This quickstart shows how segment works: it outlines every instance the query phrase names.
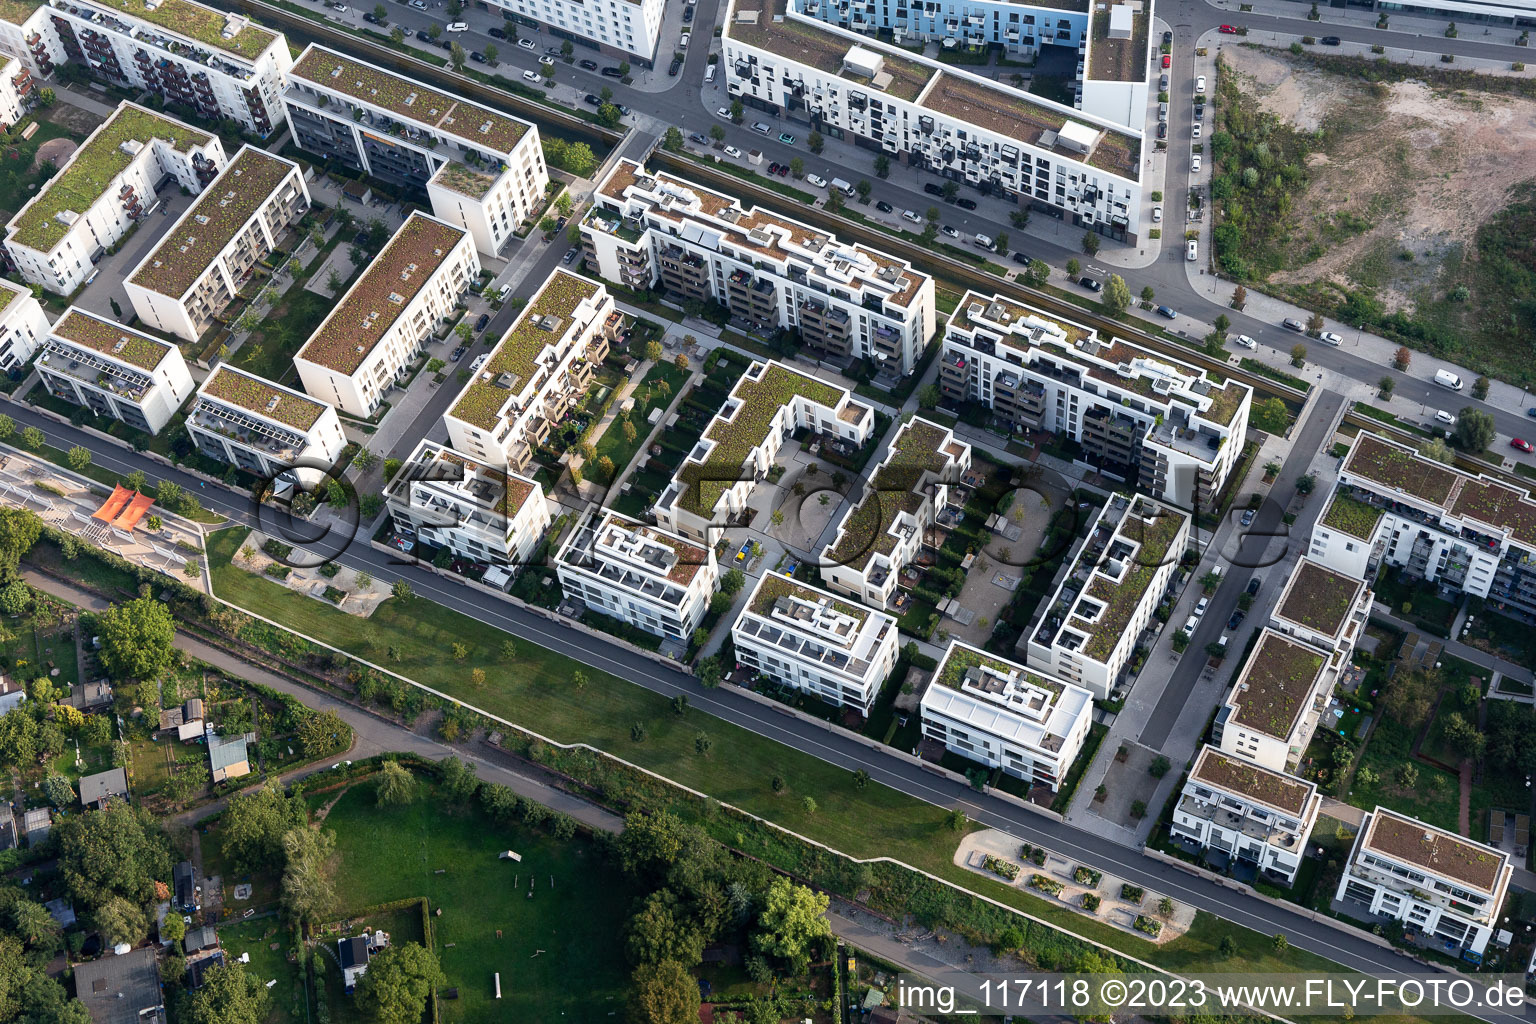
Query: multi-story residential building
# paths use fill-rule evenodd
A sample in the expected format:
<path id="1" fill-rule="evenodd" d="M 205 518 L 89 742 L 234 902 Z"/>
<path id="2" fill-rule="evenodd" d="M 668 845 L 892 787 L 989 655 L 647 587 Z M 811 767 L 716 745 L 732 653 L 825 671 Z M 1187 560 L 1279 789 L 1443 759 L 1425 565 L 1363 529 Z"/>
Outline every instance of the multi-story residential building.
<path id="1" fill-rule="evenodd" d="M 948 65 L 816 20 L 795 10 L 790 0 L 731 0 L 725 18 L 723 67 L 729 94 L 746 104 L 945 177 L 1062 217 L 1074 225 L 1133 243 L 1141 237 L 1142 133 Z"/>
<path id="2" fill-rule="evenodd" d="M 191 342 L 196 342 L 234 298 L 257 262 L 275 250 L 289 227 L 309 210 L 310 198 L 301 168 L 293 162 L 247 145 L 243 147 L 151 253 L 126 278 L 123 285 L 139 317 L 147 324 Z"/>
<path id="3" fill-rule="evenodd" d="M 417 81 L 317 45 L 309 45 L 288 75 L 284 104 L 289 127 L 298 146 L 385 181 L 426 190 L 435 217 L 468 230 L 478 250 L 494 256 L 521 225 L 540 210 L 549 178 L 536 126 L 484 106 L 437 91 Z"/>
<path id="4" fill-rule="evenodd" d="M 622 321 L 605 286 L 557 268 L 524 308 L 443 417 L 452 448 L 475 458 L 523 473 L 562 417 L 582 400 Z"/>
<path id="5" fill-rule="evenodd" d="M 6 225 L 4 247 L 24 279 L 61 295 L 70 295 L 94 274 L 94 263 L 136 223 L 154 209 L 157 189 L 168 180 L 197 194 L 219 173 L 226 161 L 220 138 L 125 101 L 87 138 L 57 173 Z"/>
<path id="6" fill-rule="evenodd" d="M 551 524 L 551 515 L 539 483 L 465 456 L 442 445 L 425 440 L 420 443 L 385 491 L 387 506 L 397 530 L 429 545 L 447 548 L 462 557 L 517 568 L 526 562 Z"/>
<path id="7" fill-rule="evenodd" d="M 585 517 L 564 543 L 556 559 L 556 570 L 566 597 L 582 601 L 589 609 L 686 645 L 694 630 L 700 625 L 719 577 L 713 550 L 607 510 L 599 510 Z"/>
<path id="8" fill-rule="evenodd" d="M 1315 785 L 1208 745 L 1202 747 L 1175 806 L 1170 832 L 1172 837 L 1253 865 L 1266 876 L 1288 886 L 1294 881 L 1322 802 Z"/>
<path id="9" fill-rule="evenodd" d="M 486 0 L 491 7 L 501 11 L 505 19 L 522 24 L 544 26 L 555 38 L 571 40 L 575 45 L 612 55 L 647 68 L 655 67 L 659 35 L 665 8 L 664 0 L 596 0 L 592 2 L 577 0 Z"/>
<path id="10" fill-rule="evenodd" d="M 637 162 L 621 159 L 596 190 L 593 208 L 584 219 L 582 233 L 587 262 L 605 278 L 637 290 L 661 285 L 684 301 L 718 302 L 751 328 L 774 326 L 797 330 L 807 348 L 841 361 L 862 358 L 899 376 L 912 372 L 935 328 L 934 281 L 906 262 L 860 245 L 843 243 L 827 233 L 759 208 L 746 211 L 738 200 L 663 172 L 649 173 Z"/>
<path id="11" fill-rule="evenodd" d="M 1222 707 L 1218 708 L 1212 731 L 1212 739 L 1224 752 L 1237 754 L 1277 772 L 1293 772 L 1326 709 L 1335 680 L 1348 661 L 1265 627 Z"/>
<path id="12" fill-rule="evenodd" d="M 1536 502 L 1527 492 L 1485 475 L 1475 476 L 1417 454 L 1413 449 L 1364 430 L 1354 440 L 1340 470 L 1338 490 L 1312 533 L 1309 557 L 1343 572 L 1362 578 L 1384 562 L 1408 576 L 1429 580 L 1447 589 L 1486 599 L 1485 607 L 1529 624 L 1536 624 Z"/>
<path id="13" fill-rule="evenodd" d="M 423 213 L 414 212 L 342 297 L 293 359 L 306 393 L 354 417 L 371 417 L 396 379 L 423 350 L 440 321 L 452 315 L 460 298 L 476 283 L 481 266 L 470 233 Z"/>
<path id="14" fill-rule="evenodd" d="M 822 575 L 829 588 L 881 608 L 890 607 L 902 569 L 916 559 L 923 546 L 925 531 L 933 525 L 936 512 L 949 503 L 949 488 L 971 469 L 971 446 L 956 439 L 952 430 L 916 417 L 901 428 L 886 455 L 872 475 L 864 498 L 846 514 L 832 542 L 822 551 Z"/>
<path id="15" fill-rule="evenodd" d="M 1023 637 L 1029 666 L 1088 689 L 1098 699 L 1108 699 L 1124 678 L 1142 632 L 1151 624 L 1156 608 L 1168 590 L 1191 538 L 1191 517 L 1184 512 L 1149 499 L 1116 494 L 1102 511 L 1053 596 L 1041 605 L 1039 617 Z"/>
<path id="16" fill-rule="evenodd" d="M 99 317 L 77 307 L 70 307 L 49 331 L 34 367 L 52 395 L 154 435 L 165 427 L 196 387 L 178 347 Z"/>
<path id="17" fill-rule="evenodd" d="M 35 88 L 31 70 L 18 58 L 0 54 L 0 130 L 8 131 L 25 117 L 31 108 Z"/>
<path id="18" fill-rule="evenodd" d="M 87 68 L 95 76 L 110 84 L 157 93 L 169 104 L 181 104 L 210 119 L 227 118 L 240 122 L 243 128 L 265 138 L 280 121 L 283 80 L 293 61 L 283 35 L 261 27 L 244 14 L 218 10 L 187 0 L 54 0 L 22 21 L 20 28 L 26 48 L 20 55 L 44 75 L 63 62 Z"/>
<path id="19" fill-rule="evenodd" d="M 883 682 L 894 668 L 898 649 L 896 620 L 890 615 L 846 602 L 834 595 L 774 572 L 764 573 L 731 628 L 737 663 L 784 685 L 810 693 L 835 706 L 852 707 L 867 716 Z"/>
<path id="20" fill-rule="evenodd" d="M 1148 119 L 1149 68 L 1152 54 L 1150 26 L 1154 17 L 1152 0 L 1113 0 L 1108 3 L 1095 3 L 1088 40 L 1078 49 L 1082 59 L 1075 104 L 1080 110 L 1141 133 Z"/>
<path id="21" fill-rule="evenodd" d="M 956 640 L 950 644 L 919 704 L 923 733 L 957 755 L 1003 771 L 1030 783 L 1056 792 L 1086 740 L 1092 722 L 1093 698 L 1087 689 L 1036 672 Z"/>
<path id="22" fill-rule="evenodd" d="M 1324 652 L 1337 652 L 1343 664 L 1348 664 L 1351 653 L 1363 634 L 1373 603 L 1373 593 L 1366 582 L 1303 557 L 1297 563 L 1271 613 L 1271 629 L 1310 644 Z"/>
<path id="23" fill-rule="evenodd" d="M 1056 318 L 1002 296 L 985 297 L 969 292 L 956 308 L 945 329 L 938 384 L 945 398 L 977 402 L 989 409 L 999 425 L 1016 432 L 1046 431 L 1061 434 L 1081 444 L 1086 461 L 1167 503 L 1190 509 L 1212 509 L 1231 470 L 1239 462 L 1251 406 L 1251 389 L 1231 379 L 1220 384 L 1200 370 L 1114 338 L 1101 340 L 1095 330 Z"/>
<path id="24" fill-rule="evenodd" d="M 189 435 L 202 453 L 262 479 L 278 481 L 284 490 L 291 483 L 309 491 L 321 486 L 347 444 L 335 409 L 302 393 L 223 363 L 207 377 L 185 421 Z"/>
<path id="25" fill-rule="evenodd" d="M 1499 919 L 1514 869 L 1508 853 L 1377 805 L 1363 820 L 1334 898 L 1362 906 L 1371 913 L 1402 922 L 1411 931 L 1461 949 L 1468 959 L 1480 959 Z"/>
<path id="26" fill-rule="evenodd" d="M 824 434 L 859 448 L 869 441 L 874 425 L 873 410 L 852 400 L 851 393 L 777 362 L 754 361 L 737 382 L 719 413 L 710 421 L 701 438 L 657 500 L 652 512 L 664 529 L 698 540 L 713 542 L 712 530 L 744 512 L 756 483 L 765 477 L 788 436 L 801 429 Z"/>
<path id="27" fill-rule="evenodd" d="M 0 279 L 0 373 L 10 374 L 20 371 L 41 346 L 49 330 L 49 324 L 40 304 L 29 290 L 7 280 Z"/>

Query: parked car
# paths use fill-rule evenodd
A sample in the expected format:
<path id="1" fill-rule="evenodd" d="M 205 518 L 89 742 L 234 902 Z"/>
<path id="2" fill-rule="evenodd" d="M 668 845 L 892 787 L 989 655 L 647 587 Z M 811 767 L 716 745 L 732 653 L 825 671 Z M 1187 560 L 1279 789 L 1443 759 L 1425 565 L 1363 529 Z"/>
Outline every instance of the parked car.
<path id="1" fill-rule="evenodd" d="M 568 265 L 572 263 L 579 255 L 579 249 L 576 247 L 571 247 L 562 258 L 562 263 Z"/>
<path id="2" fill-rule="evenodd" d="M 828 184 L 826 179 L 817 174 L 811 173 L 807 173 L 804 179 L 808 184 L 818 188 L 825 188 Z"/>
<path id="3" fill-rule="evenodd" d="M 371 12 L 365 12 L 363 15 L 363 19 L 366 23 L 378 25 L 382 23 L 380 18 Z"/>
<path id="4" fill-rule="evenodd" d="M 584 102 L 590 105 L 596 106 L 600 106 L 603 102 L 600 96 L 592 93 L 587 93 L 583 98 Z"/>
<path id="5" fill-rule="evenodd" d="M 886 213 L 891 213 L 894 211 L 894 207 L 888 201 L 880 200 L 875 203 L 876 208 L 879 212 Z"/>
<path id="6" fill-rule="evenodd" d="M 597 70 L 599 66 L 595 61 L 588 59 L 584 59 L 578 62 L 578 66 L 583 69 L 591 71 L 593 70 Z"/>
<path id="7" fill-rule="evenodd" d="M 1177 318 L 1177 311 L 1166 305 L 1160 305 L 1156 307 L 1156 311 L 1159 315 L 1171 320 Z"/>
<path id="8" fill-rule="evenodd" d="M 669 77 L 676 77 L 684 63 L 681 59 L 675 58 L 670 63 L 667 73 Z"/>
<path id="9" fill-rule="evenodd" d="M 523 72 L 522 77 L 524 80 L 534 84 L 541 84 L 543 81 L 543 76 L 536 72 L 529 70 Z"/>
<path id="10" fill-rule="evenodd" d="M 412 8 L 416 10 L 425 12 L 428 8 L 424 0 L 410 0 L 409 5 Z"/>
<path id="11" fill-rule="evenodd" d="M 1339 36 L 1327 36 L 1321 37 L 1320 42 L 1322 45 L 1331 46 L 1341 46 L 1341 40 Z"/>
<path id="12" fill-rule="evenodd" d="M 716 110 L 716 116 L 728 120 L 732 120 L 730 108 L 722 106 Z"/>
<path id="13" fill-rule="evenodd" d="M 1095 293 L 1102 291 L 1102 283 L 1093 278 L 1084 276 L 1079 279 L 1078 284 L 1083 287 Z"/>
<path id="14" fill-rule="evenodd" d="M 688 47 L 690 40 L 690 33 L 685 31 L 681 35 L 679 39 L 679 47 L 684 50 Z"/>
<path id="15" fill-rule="evenodd" d="M 1510 446 L 1526 453 L 1530 453 L 1534 450 L 1531 442 L 1518 438 L 1513 438 L 1510 443 Z"/>
<path id="16" fill-rule="evenodd" d="M 778 141 L 783 144 L 789 146 L 794 146 L 796 143 L 796 138 L 794 135 L 787 133 L 780 133 L 778 137 Z"/>
<path id="17" fill-rule="evenodd" d="M 1171 54 L 1163 54 L 1161 60 L 1161 67 L 1165 69 L 1171 68 Z"/>
<path id="18" fill-rule="evenodd" d="M 1012 255 L 1013 261 L 1021 265 L 1028 265 L 1031 261 L 1031 257 L 1025 253 L 1016 251 Z"/>
<path id="19" fill-rule="evenodd" d="M 1457 421 L 1456 415 L 1444 410 L 1436 410 L 1434 414 L 1435 420 L 1448 426 L 1454 426 Z"/>
<path id="20" fill-rule="evenodd" d="M 742 155 L 742 151 L 738 148 L 732 145 L 728 145 L 724 147 L 724 151 L 727 156 L 734 158 L 740 158 Z"/>
<path id="21" fill-rule="evenodd" d="M 1206 76 L 1200 75 L 1195 78 L 1195 94 L 1203 94 L 1206 90 Z"/>
<path id="22" fill-rule="evenodd" d="M 445 26 L 445 30 L 450 33 L 463 33 L 468 31 L 469 27 L 467 23 L 463 22 L 451 22 Z"/>
<path id="23" fill-rule="evenodd" d="M 456 347 L 450 355 L 450 362 L 457 362 L 462 358 L 466 351 L 466 346 L 461 345 Z"/>
<path id="24" fill-rule="evenodd" d="M 1234 611 L 1233 615 L 1229 618 L 1227 625 L 1227 630 L 1236 630 L 1245 618 L 1245 613 L 1240 609 Z"/>
<path id="25" fill-rule="evenodd" d="M 1536 418 L 1536 407 L 1528 409 L 1526 416 Z"/>
<path id="26" fill-rule="evenodd" d="M 1187 619 L 1181 630 L 1187 637 L 1192 637 L 1192 635 L 1198 625 L 1198 618 L 1192 614 Z"/>
<path id="27" fill-rule="evenodd" d="M 926 194 L 936 196 L 943 196 L 943 188 L 936 183 L 928 182 L 923 185 L 923 190 Z"/>
<path id="28" fill-rule="evenodd" d="M 1256 350 L 1257 346 L 1256 340 L 1249 336 L 1243 334 L 1239 334 L 1233 338 L 1233 342 L 1238 346 L 1252 350 Z"/>
<path id="29" fill-rule="evenodd" d="M 949 225 L 944 225 L 939 229 L 946 237 L 959 239 L 960 235 L 960 231 Z"/>
<path id="30" fill-rule="evenodd" d="M 1244 511 L 1240 519 L 1241 525 L 1245 527 L 1251 526 L 1256 516 L 1256 512 L 1253 508 Z"/>
<path id="31" fill-rule="evenodd" d="M 691 142 L 700 145 L 707 145 L 709 141 L 708 137 L 698 132 L 691 132 L 688 137 Z"/>
<path id="32" fill-rule="evenodd" d="M 1251 578 L 1246 586 L 1245 591 L 1251 596 L 1256 596 L 1261 586 L 1261 579 L 1256 576 Z"/>
<path id="33" fill-rule="evenodd" d="M 1238 30 L 1235 26 L 1224 24 L 1218 27 L 1221 34 L 1237 34 Z"/>
<path id="34" fill-rule="evenodd" d="M 777 175 L 780 166 L 778 162 L 774 161 L 769 164 L 768 173 L 771 175 Z"/>
<path id="35" fill-rule="evenodd" d="M 469 55 L 471 60 L 476 63 L 485 63 L 486 61 L 484 54 L 478 51 L 471 51 Z"/>
<path id="36" fill-rule="evenodd" d="M 1162 222 L 1162 207 L 1158 206 L 1153 208 L 1152 213 L 1152 219 L 1154 223 Z"/>
<path id="37" fill-rule="evenodd" d="M 1157 139 L 1166 139 L 1168 130 L 1167 126 L 1167 122 L 1159 122 L 1157 129 Z"/>
<path id="38" fill-rule="evenodd" d="M 787 177 L 790 170 L 789 164 L 782 164 L 778 173 L 780 177 Z"/>
<path id="39" fill-rule="evenodd" d="M 1320 340 L 1329 345 L 1337 347 L 1342 345 L 1343 338 L 1335 332 L 1327 331 L 1322 331 L 1318 336 Z"/>
<path id="40" fill-rule="evenodd" d="M 694 18 L 695 8 L 691 7 L 686 7 L 684 11 L 683 20 L 684 24 L 690 24 Z"/>
<path id="41" fill-rule="evenodd" d="M 961 208 L 969 211 L 973 211 L 977 209 L 977 204 L 974 200 L 963 197 L 955 199 L 956 204 Z"/>
<path id="42" fill-rule="evenodd" d="M 1192 125 L 1192 139 L 1197 140 L 1201 139 L 1202 135 L 1202 125 L 1197 119 Z"/>
<path id="43" fill-rule="evenodd" d="M 517 44 L 518 47 L 529 51 L 535 51 L 537 48 L 535 43 L 530 39 L 525 38 L 519 40 Z"/>
<path id="44" fill-rule="evenodd" d="M 346 13 L 349 9 L 347 5 L 342 3 L 333 3 L 329 5 L 332 10 L 338 13 Z"/>
<path id="45" fill-rule="evenodd" d="M 618 66 L 604 66 L 601 70 L 601 74 L 606 77 L 617 78 L 623 78 L 623 73 Z"/>
<path id="46" fill-rule="evenodd" d="M 473 330 L 478 333 L 484 331 L 490 322 L 491 318 L 490 313 L 483 313 L 478 317 Z"/>
<path id="47" fill-rule="evenodd" d="M 1203 616 L 1209 605 L 1209 598 L 1205 597 L 1201 597 L 1193 613 L 1197 618 Z"/>
<path id="48" fill-rule="evenodd" d="M 1284 318 L 1281 325 L 1286 329 L 1297 332 L 1305 332 L 1305 324 L 1297 318 Z"/>
<path id="49" fill-rule="evenodd" d="M 912 210 L 907 209 L 902 212 L 902 218 L 915 224 L 922 223 L 923 219 L 919 214 Z"/>
<path id="50" fill-rule="evenodd" d="M 1165 30 L 1162 35 L 1162 45 L 1171 45 L 1173 38 L 1173 32 Z"/>
<path id="51" fill-rule="evenodd" d="M 424 30 L 418 30 L 415 34 L 417 39 L 421 41 L 431 43 L 433 40 L 430 34 Z"/>
<path id="52" fill-rule="evenodd" d="M 1191 167 L 1191 173 L 1197 174 L 1200 173 L 1202 165 L 1202 158 L 1200 154 L 1195 154 L 1192 156 Z"/>
<path id="53" fill-rule="evenodd" d="M 487 35 L 492 38 L 505 40 L 507 38 L 507 34 L 504 29 L 496 27 L 487 28 Z"/>
<path id="54" fill-rule="evenodd" d="M 632 109 L 621 103 L 619 103 L 614 105 L 621 116 L 629 116 Z"/>
<path id="55" fill-rule="evenodd" d="M 1187 261 L 1192 262 L 1198 262 L 1198 241 L 1195 239 L 1189 239 L 1187 242 Z"/>

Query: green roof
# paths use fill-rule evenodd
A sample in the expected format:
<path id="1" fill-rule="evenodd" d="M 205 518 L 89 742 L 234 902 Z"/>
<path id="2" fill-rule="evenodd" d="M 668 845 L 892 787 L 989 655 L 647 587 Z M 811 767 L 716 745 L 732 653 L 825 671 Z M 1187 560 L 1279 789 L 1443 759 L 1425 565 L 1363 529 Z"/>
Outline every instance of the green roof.
<path id="1" fill-rule="evenodd" d="M 99 317 L 72 306 L 51 329 L 51 334 L 63 340 L 97 352 L 146 371 L 153 371 L 174 346 Z"/>
<path id="2" fill-rule="evenodd" d="M 800 583 L 789 577 L 771 572 L 764 574 L 748 608 L 754 614 L 765 617 L 770 617 L 774 606 L 780 598 L 792 597 L 812 603 L 827 601 L 834 610 L 854 618 L 862 625 L 869 618 L 869 610 L 838 599 L 833 595 Z"/>
<path id="3" fill-rule="evenodd" d="M 494 427 L 500 408 L 533 377 L 539 355 L 562 337 L 570 319 L 581 302 L 596 295 L 600 285 L 557 269 L 502 338 L 481 370 L 459 396 L 449 415 L 484 430 Z M 540 325 L 544 318 L 553 316 L 561 322 L 552 330 Z M 511 376 L 510 388 L 499 386 L 497 382 L 505 374 Z"/>
<path id="4" fill-rule="evenodd" d="M 497 176 L 476 170 L 464 164 L 454 161 L 448 161 L 437 173 L 433 180 L 434 183 L 471 198 L 478 200 L 484 197 L 496 183 Z"/>
<path id="5" fill-rule="evenodd" d="M 11 287 L 0 287 L 0 313 L 3 313 L 9 306 L 12 301 L 20 295 L 26 293 L 19 291 L 16 286 L 12 285 Z"/>
<path id="6" fill-rule="evenodd" d="M 1169 552 L 1173 540 L 1187 520 L 1184 514 L 1176 510 L 1155 506 L 1138 499 L 1120 523 L 1116 535 L 1140 544 L 1120 581 L 1114 582 L 1095 571 L 1085 591 L 1086 595 L 1106 607 L 1092 624 L 1074 615 L 1068 624 L 1089 636 L 1083 653 L 1097 661 L 1103 661 L 1121 640 L 1137 607 Z M 1153 515 L 1150 525 L 1142 519 L 1141 515 Z"/>
<path id="7" fill-rule="evenodd" d="M 1277 613 L 1282 617 L 1328 636 L 1336 636 L 1344 626 L 1346 616 L 1364 584 L 1359 580 L 1303 558 L 1298 565 L 1288 586 L 1286 600 Z"/>
<path id="8" fill-rule="evenodd" d="M 896 540 L 889 531 L 898 514 L 904 510 L 914 515 L 927 496 L 917 487 L 924 472 L 939 474 L 950 459 L 938 449 L 947 434 L 946 429 L 916 417 L 905 425 L 892 444 L 886 458 L 872 477 L 870 488 L 861 503 L 850 512 L 841 529 L 840 541 L 830 555 L 832 563 L 862 569 L 875 553 L 888 554 L 895 548 Z"/>
<path id="9" fill-rule="evenodd" d="M 1281 740 L 1288 739 L 1293 726 L 1305 709 L 1305 703 L 1324 665 L 1324 655 L 1314 649 L 1266 629 L 1245 668 L 1231 699 L 1235 709 L 1232 719 L 1236 723 Z"/>
<path id="10" fill-rule="evenodd" d="M 936 682 L 951 689 L 960 690 L 966 673 L 970 668 L 986 668 L 1006 676 L 1017 676 L 1023 680 L 1040 688 L 1059 695 L 1062 689 L 1059 682 L 1032 673 L 1024 666 L 991 655 L 956 641 L 952 643 L 937 671 Z"/>
<path id="11" fill-rule="evenodd" d="M 127 142 L 146 144 L 153 139 L 160 139 L 183 153 L 210 142 L 210 136 L 178 121 L 123 103 L 114 114 L 89 137 L 68 162 L 11 222 L 12 233 L 8 240 L 44 252 L 50 251 L 68 233 L 69 227 L 55 217 L 66 210 L 83 215 L 94 203 L 101 199 L 116 177 L 128 167 L 134 157 L 120 147 Z"/>
<path id="12" fill-rule="evenodd" d="M 1360 501 L 1342 493 L 1336 493 L 1322 518 L 1323 525 L 1335 529 L 1364 540 L 1370 540 L 1384 513 L 1383 509 Z"/>
<path id="13" fill-rule="evenodd" d="M 1436 505 L 1445 505 L 1453 486 L 1462 475 L 1449 467 L 1420 456 L 1412 450 L 1392 443 L 1372 433 L 1361 432 L 1343 466 L 1344 471 L 1356 474 L 1385 487 L 1401 490 Z"/>
<path id="14" fill-rule="evenodd" d="M 152 10 L 143 0 L 93 0 L 98 3 L 194 40 L 207 46 L 251 60 L 258 58 L 278 37 L 275 33 L 259 27 L 246 18 L 241 29 L 228 38 L 223 35 L 230 15 L 186 0 L 160 0 Z"/>
<path id="15" fill-rule="evenodd" d="M 44 5 L 44 0 L 0 0 L 0 20 L 16 25 L 20 25 L 28 19 L 37 10 Z"/>
<path id="16" fill-rule="evenodd" d="M 280 387 L 261 377 L 222 364 L 209 377 L 201 389 L 202 394 L 302 431 L 308 431 L 325 411 L 327 405 L 299 393 Z"/>

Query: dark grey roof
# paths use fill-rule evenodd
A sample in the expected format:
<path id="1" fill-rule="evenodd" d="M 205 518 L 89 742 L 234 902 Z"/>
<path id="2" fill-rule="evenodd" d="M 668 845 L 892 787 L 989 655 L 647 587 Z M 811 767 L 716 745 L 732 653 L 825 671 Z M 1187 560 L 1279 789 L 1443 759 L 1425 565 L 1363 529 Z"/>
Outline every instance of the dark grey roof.
<path id="1" fill-rule="evenodd" d="M 226 957 L 221 949 L 207 955 L 188 962 L 187 967 L 187 986 L 189 991 L 194 991 L 202 986 L 206 974 L 211 968 L 224 965 Z"/>
<path id="2" fill-rule="evenodd" d="M 44 903 L 45 908 L 61 928 L 68 928 L 76 923 L 77 917 L 72 906 L 63 896 Z"/>
<path id="3" fill-rule="evenodd" d="M 76 966 L 74 972 L 77 996 L 90 1012 L 94 1024 L 140 1024 L 157 1018 L 141 1018 L 142 1011 L 163 1006 L 154 951 L 146 946 L 119 956 L 111 955 Z"/>
<path id="4" fill-rule="evenodd" d="M 103 772 L 80 778 L 80 793 L 81 801 L 84 806 L 90 807 L 107 798 L 126 798 L 128 794 L 128 787 L 125 769 L 120 766 Z"/>
<path id="5" fill-rule="evenodd" d="M 218 938 L 213 927 L 204 926 L 199 928 L 189 929 L 184 938 L 184 951 L 189 954 L 218 946 Z"/>
<path id="6" fill-rule="evenodd" d="M 340 939 L 338 945 L 338 953 L 340 965 L 344 969 L 367 965 L 369 957 L 367 943 L 362 936 Z"/>

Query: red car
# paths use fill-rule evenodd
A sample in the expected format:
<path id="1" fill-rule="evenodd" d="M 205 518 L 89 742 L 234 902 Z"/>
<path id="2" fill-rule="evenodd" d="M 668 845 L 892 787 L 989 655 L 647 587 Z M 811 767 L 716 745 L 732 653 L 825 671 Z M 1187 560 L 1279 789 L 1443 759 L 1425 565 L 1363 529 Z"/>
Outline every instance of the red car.
<path id="1" fill-rule="evenodd" d="M 1222 34 L 1237 34 L 1238 30 L 1235 26 L 1223 24 L 1219 28 L 1219 32 Z"/>
<path id="2" fill-rule="evenodd" d="M 1511 440 L 1510 446 L 1527 453 L 1531 453 L 1533 449 L 1531 442 L 1516 438 Z"/>
<path id="3" fill-rule="evenodd" d="M 1171 68 L 1171 54 L 1164 54 L 1162 57 L 1162 66 L 1164 69 Z"/>

